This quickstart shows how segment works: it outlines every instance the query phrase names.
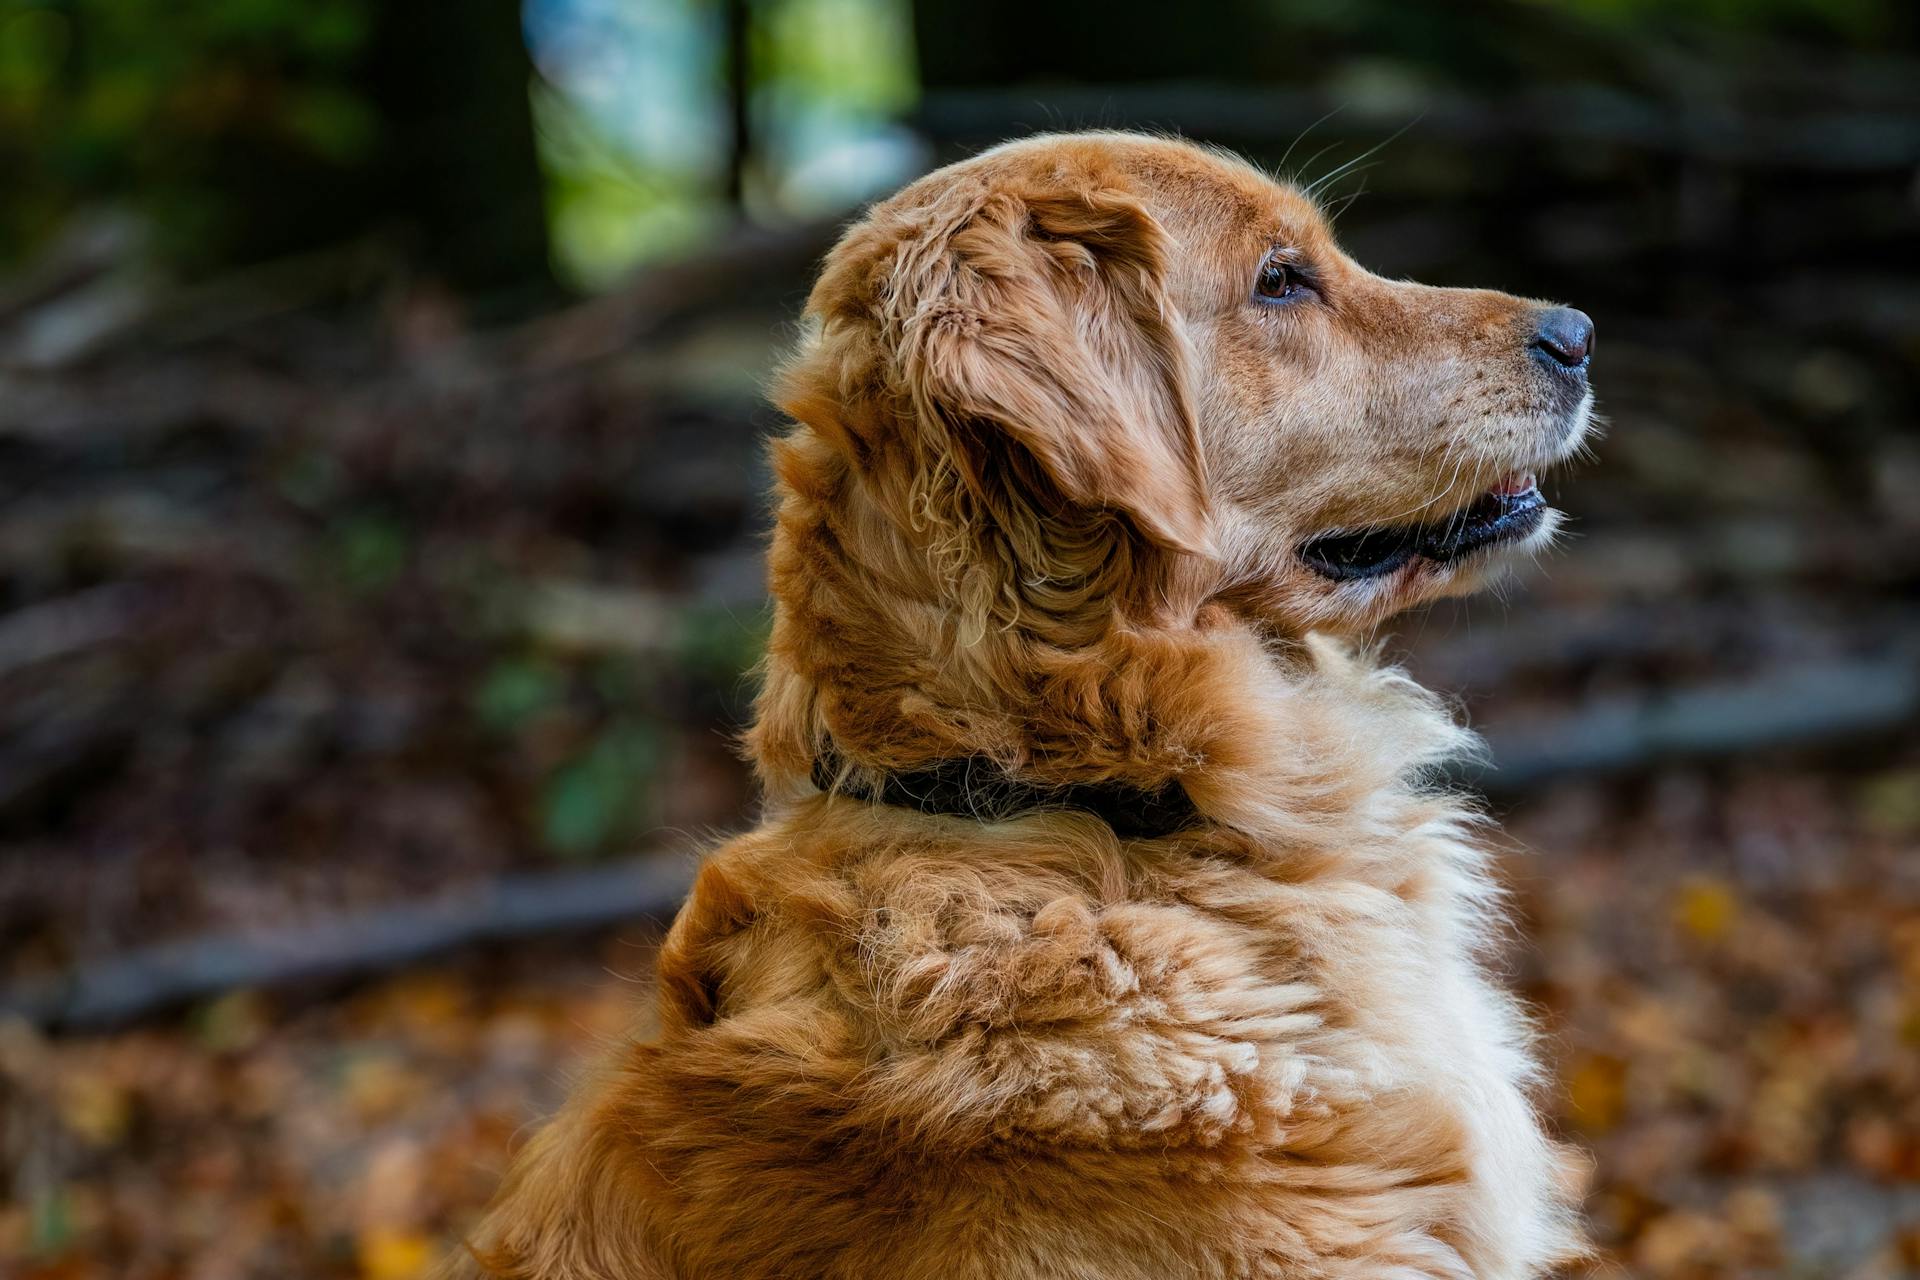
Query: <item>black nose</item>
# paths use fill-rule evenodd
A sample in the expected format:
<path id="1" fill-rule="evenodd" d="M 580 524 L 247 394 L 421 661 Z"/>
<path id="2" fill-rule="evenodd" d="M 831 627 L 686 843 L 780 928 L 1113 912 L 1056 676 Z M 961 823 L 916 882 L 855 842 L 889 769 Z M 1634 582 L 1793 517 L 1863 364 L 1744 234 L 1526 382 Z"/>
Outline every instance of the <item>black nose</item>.
<path id="1" fill-rule="evenodd" d="M 1586 362 L 1594 345 L 1594 324 L 1586 313 L 1573 308 L 1558 307 L 1547 310 L 1539 316 L 1532 347 L 1566 368 L 1579 368 Z"/>

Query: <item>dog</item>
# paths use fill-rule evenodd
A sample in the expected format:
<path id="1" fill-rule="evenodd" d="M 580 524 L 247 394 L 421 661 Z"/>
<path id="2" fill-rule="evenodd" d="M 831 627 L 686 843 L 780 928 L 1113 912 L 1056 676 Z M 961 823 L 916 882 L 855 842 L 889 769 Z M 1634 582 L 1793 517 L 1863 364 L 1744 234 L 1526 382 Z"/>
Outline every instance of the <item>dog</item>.
<path id="1" fill-rule="evenodd" d="M 705 1278 L 1519 1280 L 1579 1256 L 1578 1159 L 1542 1131 L 1526 1018 L 1485 967 L 1501 917 L 1480 815 L 1437 782 L 1437 766 L 1474 746 L 1439 700 L 1370 656 L 1366 637 L 1397 611 L 1472 588 L 1551 537 L 1557 521 L 1534 477 L 1578 452 L 1590 431 L 1592 323 L 1580 312 L 1496 293 L 1384 280 L 1344 256 L 1311 198 L 1227 154 L 1157 137 L 1095 132 L 1023 139 L 933 173 L 867 211 L 827 258 L 775 397 L 795 425 L 775 446 L 778 504 L 768 563 L 775 615 L 748 747 L 765 793 L 760 825 L 708 855 L 659 953 L 652 1015 L 520 1154 L 451 1274 L 546 1280 L 701 1280 Z"/>

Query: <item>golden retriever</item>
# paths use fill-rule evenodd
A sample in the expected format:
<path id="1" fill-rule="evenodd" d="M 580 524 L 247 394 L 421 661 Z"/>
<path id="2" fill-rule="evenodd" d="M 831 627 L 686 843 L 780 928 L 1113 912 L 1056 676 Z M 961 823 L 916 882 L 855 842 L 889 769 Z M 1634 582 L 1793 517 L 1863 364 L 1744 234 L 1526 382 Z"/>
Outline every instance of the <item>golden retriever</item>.
<path id="1" fill-rule="evenodd" d="M 1385 281 L 1343 256 L 1313 201 L 1231 156 L 1176 141 L 1099 132 L 1026 139 L 934 173 L 873 208 L 830 253 L 777 397 L 797 425 L 776 447 L 779 506 L 769 561 L 776 616 L 750 746 L 767 798 L 759 827 L 711 853 L 661 950 L 652 1016 L 524 1150 L 453 1273 L 549 1280 L 700 1280 L 723 1277 L 949 1280 L 1534 1278 L 1579 1252 L 1574 1160 L 1545 1136 L 1526 1095 L 1535 1074 L 1523 1015 L 1483 967 L 1500 916 L 1473 810 L 1435 786 L 1432 766 L 1472 745 L 1437 700 L 1354 644 L 1394 611 L 1470 587 L 1555 526 L 1532 476 L 1574 452 L 1588 430 L 1590 323 L 1582 313 L 1490 292 Z"/>

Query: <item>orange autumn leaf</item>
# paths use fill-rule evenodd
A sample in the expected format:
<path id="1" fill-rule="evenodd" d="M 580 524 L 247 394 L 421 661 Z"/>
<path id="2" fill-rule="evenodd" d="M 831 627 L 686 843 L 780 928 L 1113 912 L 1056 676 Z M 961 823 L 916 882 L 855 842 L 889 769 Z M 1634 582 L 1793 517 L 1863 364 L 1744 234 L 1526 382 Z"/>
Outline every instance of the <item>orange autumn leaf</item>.
<path id="1" fill-rule="evenodd" d="M 363 1280 L 411 1280 L 424 1274 L 433 1257 L 433 1241 L 420 1233 L 374 1228 L 359 1238 L 357 1252 Z"/>
<path id="2" fill-rule="evenodd" d="M 1681 887 L 1675 898 L 1673 913 L 1676 924 L 1696 941 L 1712 943 L 1727 935 L 1738 915 L 1739 905 L 1737 896 L 1731 886 L 1719 879 L 1703 876 L 1690 879 Z"/>
<path id="3" fill-rule="evenodd" d="M 95 1146 L 111 1146 L 122 1138 L 128 1127 L 132 1113 L 131 1099 L 119 1083 L 97 1072 L 77 1073 L 64 1084 L 61 1100 L 61 1115 L 68 1128 Z"/>
<path id="4" fill-rule="evenodd" d="M 1611 1129 L 1620 1121 L 1625 1107 L 1626 1063 L 1610 1056 L 1594 1055 L 1582 1059 L 1568 1073 L 1566 1083 L 1570 1111 L 1575 1122 L 1588 1133 L 1599 1134 Z"/>

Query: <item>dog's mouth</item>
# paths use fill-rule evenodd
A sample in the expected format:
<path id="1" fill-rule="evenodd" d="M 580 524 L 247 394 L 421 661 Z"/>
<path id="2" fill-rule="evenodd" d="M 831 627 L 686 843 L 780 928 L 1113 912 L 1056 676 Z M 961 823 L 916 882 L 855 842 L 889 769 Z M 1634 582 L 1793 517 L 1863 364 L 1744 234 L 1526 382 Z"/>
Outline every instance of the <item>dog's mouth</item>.
<path id="1" fill-rule="evenodd" d="M 1299 555 L 1308 566 L 1325 577 L 1339 581 L 1377 577 L 1393 572 L 1419 558 L 1444 565 L 1488 548 L 1520 541 L 1538 529 L 1546 518 L 1548 507 L 1531 472 L 1511 474 L 1473 503 L 1441 519 L 1417 524 L 1389 525 L 1319 535 L 1302 544 Z"/>

